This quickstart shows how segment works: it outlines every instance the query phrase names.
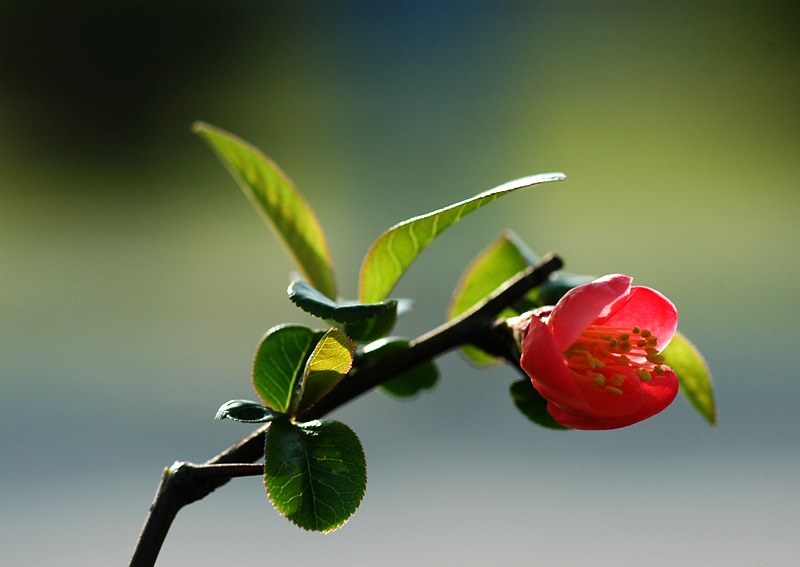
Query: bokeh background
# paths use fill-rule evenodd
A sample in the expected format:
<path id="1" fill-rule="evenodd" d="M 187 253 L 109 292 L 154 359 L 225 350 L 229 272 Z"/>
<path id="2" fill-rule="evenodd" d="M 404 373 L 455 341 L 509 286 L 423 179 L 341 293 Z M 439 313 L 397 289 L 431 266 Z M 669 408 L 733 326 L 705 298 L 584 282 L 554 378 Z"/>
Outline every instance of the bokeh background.
<path id="1" fill-rule="evenodd" d="M 179 514 L 158 565 L 212 564 L 445 565 L 547 564 L 574 565 L 787 565 L 800 554 L 797 339 L 800 147 L 800 12 L 797 1 L 629 2 L 255 2 L 246 0 L 77 2 L 6 0 L 0 8 L 0 445 L 0 555 L 5 565 L 126 565 L 164 466 L 178 459 L 202 462 L 248 433 L 251 426 L 212 420 L 218 405 L 232 398 L 253 398 L 248 369 L 260 336 L 275 323 L 308 321 L 284 296 L 292 264 L 212 153 L 188 129 L 199 118 L 253 142 L 283 166 L 313 206 L 327 231 L 343 296 L 355 297 L 357 266 L 370 243 L 390 224 L 458 201 L 521 175 L 564 170 L 568 180 L 506 197 L 453 227 L 421 256 L 395 291 L 418 301 L 395 331 L 412 337 L 441 323 L 450 292 L 468 261 L 507 226 L 539 252 L 558 251 L 573 273 L 624 272 L 662 291 L 680 308 L 680 327 L 704 353 L 716 378 L 720 427 L 711 429 L 680 399 L 655 419 L 615 432 L 550 432 L 530 424 L 514 409 L 506 388 L 517 376 L 509 367 L 476 372 L 454 353 L 441 360 L 443 377 L 436 391 L 406 404 L 373 393 L 334 415 L 361 434 L 371 476 L 363 506 L 342 530 L 325 536 L 304 533 L 274 513 L 258 478 L 240 479 Z"/>

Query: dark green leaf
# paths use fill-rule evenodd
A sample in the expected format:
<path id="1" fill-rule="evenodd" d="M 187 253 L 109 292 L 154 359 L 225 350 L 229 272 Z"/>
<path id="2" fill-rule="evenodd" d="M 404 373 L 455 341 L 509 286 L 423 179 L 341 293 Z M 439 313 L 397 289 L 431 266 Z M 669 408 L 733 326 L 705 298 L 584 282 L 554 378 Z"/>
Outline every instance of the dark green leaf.
<path id="1" fill-rule="evenodd" d="M 393 329 L 398 317 L 398 306 L 395 301 L 395 304 L 391 310 L 383 311 L 368 319 L 355 323 L 350 323 L 345 325 L 345 331 L 349 337 L 356 341 L 363 342 L 373 341 L 381 338 L 388 334 Z"/>
<path id="2" fill-rule="evenodd" d="M 304 282 L 295 281 L 290 284 L 288 291 L 290 300 L 303 310 L 316 317 L 326 320 L 330 320 L 346 324 L 354 324 L 384 314 L 390 315 L 392 319 L 396 318 L 397 300 L 392 300 L 369 304 L 355 304 L 339 303 L 330 299 L 313 287 Z"/>
<path id="3" fill-rule="evenodd" d="M 336 529 L 345 523 L 358 507 L 363 498 L 366 487 L 366 462 L 362 446 L 356 434 L 347 426 L 337 421 L 314 422 L 303 424 L 297 424 L 286 421 L 276 421 L 271 424 L 266 432 L 265 457 L 265 483 L 270 499 L 279 512 L 300 527 L 310 531 L 328 532 Z"/>
<path id="4" fill-rule="evenodd" d="M 280 325 L 269 330 L 260 343 L 255 358 L 253 368 L 253 384 L 256 391 L 268 407 L 282 413 L 287 413 L 297 390 L 298 382 L 304 371 L 306 360 L 324 333 L 300 325 Z"/>
<path id="5" fill-rule="evenodd" d="M 384 383 L 378 388 L 385 393 L 400 398 L 410 398 L 420 393 L 424 390 L 431 390 L 436 386 L 439 376 L 438 370 L 434 362 L 428 361 L 403 373 Z M 409 341 L 404 339 L 382 339 L 365 346 L 363 353 L 367 360 L 374 360 L 398 353 L 408 348 Z"/>
<path id="6" fill-rule="evenodd" d="M 666 360 L 666 364 L 673 370 L 678 377 L 681 391 L 691 406 L 697 410 L 712 426 L 717 424 L 717 412 L 714 397 L 713 384 L 710 372 L 704 359 L 691 342 L 682 333 L 676 332 L 670 343 L 662 352 Z"/>
<path id="7" fill-rule="evenodd" d="M 547 400 L 544 399 L 533 386 L 529 379 L 523 379 L 512 384 L 510 388 L 510 393 L 515 404 L 521 413 L 534 423 L 547 428 L 559 430 L 565 430 L 570 429 L 557 423 L 547 411 Z"/>
<path id="8" fill-rule="evenodd" d="M 279 167 L 256 148 L 230 133 L 201 122 L 193 124 L 193 131 L 199 134 L 215 152 L 245 193 L 283 241 L 292 257 L 310 283 L 328 297 L 335 298 L 336 292 L 331 260 L 325 236 L 314 213 L 286 175 Z"/>
<path id="9" fill-rule="evenodd" d="M 275 412 L 260 404 L 247 400 L 231 400 L 222 405 L 217 412 L 215 416 L 216 421 L 226 418 L 236 421 L 251 423 L 258 423 L 269 422 L 285 415 Z"/>
<path id="10" fill-rule="evenodd" d="M 437 384 L 439 377 L 439 373 L 435 363 L 429 361 L 418 366 L 382 384 L 379 388 L 382 392 L 398 398 L 411 398 L 423 392 L 423 390 L 432 390 Z"/>
<path id="11" fill-rule="evenodd" d="M 387 297 L 397 282 L 419 253 L 447 228 L 469 213 L 513 191 L 546 182 L 564 179 L 564 175 L 560 173 L 550 173 L 527 177 L 510 182 L 466 200 L 433 212 L 407 220 L 391 228 L 377 239 L 370 248 L 363 262 L 360 273 L 359 290 L 359 300 L 365 303 L 370 303 L 380 301 Z"/>
<path id="12" fill-rule="evenodd" d="M 295 415 L 306 410 L 330 392 L 349 371 L 352 365 L 353 357 L 353 346 L 345 333 L 338 329 L 331 328 L 317 343 L 305 366 L 300 389 L 296 395 L 297 402 L 292 404 L 297 406 L 289 413 Z"/>

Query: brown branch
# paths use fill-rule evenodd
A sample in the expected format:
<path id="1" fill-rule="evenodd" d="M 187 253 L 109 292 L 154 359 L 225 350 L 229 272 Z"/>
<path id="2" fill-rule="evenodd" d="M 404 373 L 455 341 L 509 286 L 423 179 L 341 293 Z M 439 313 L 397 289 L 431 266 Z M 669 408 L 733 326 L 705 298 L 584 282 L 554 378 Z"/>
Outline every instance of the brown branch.
<path id="1" fill-rule="evenodd" d="M 545 282 L 551 273 L 562 268 L 563 262 L 556 256 L 547 256 L 536 266 L 532 266 L 509 280 L 484 301 L 453 320 L 410 342 L 408 348 L 359 368 L 318 403 L 296 417 L 297 421 L 302 422 L 319 419 L 396 376 L 462 345 L 473 344 L 492 352 L 498 352 L 498 335 L 505 331 L 495 324 L 496 317 L 502 310 L 523 298 L 527 292 Z M 171 525 L 181 508 L 203 498 L 235 477 L 262 474 L 263 466 L 251 464 L 264 456 L 266 424 L 242 440 L 201 465 L 184 462 L 176 462 L 165 470 L 130 562 L 130 567 L 153 567 Z M 506 358 L 513 362 L 513 358 L 504 352 Z"/>

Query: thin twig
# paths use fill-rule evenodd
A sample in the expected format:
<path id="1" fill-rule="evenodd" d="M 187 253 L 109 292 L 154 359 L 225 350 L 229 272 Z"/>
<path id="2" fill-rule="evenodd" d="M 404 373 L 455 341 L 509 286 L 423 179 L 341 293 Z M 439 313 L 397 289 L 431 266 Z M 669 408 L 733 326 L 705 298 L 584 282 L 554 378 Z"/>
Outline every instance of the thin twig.
<path id="1" fill-rule="evenodd" d="M 410 342 L 407 349 L 360 368 L 315 405 L 295 418 L 300 422 L 319 419 L 392 378 L 464 344 L 491 347 L 496 346 L 496 332 L 495 319 L 502 310 L 522 299 L 527 292 L 545 282 L 550 274 L 562 267 L 562 260 L 555 256 L 547 256 L 538 265 L 529 268 L 508 281 L 483 302 L 451 321 Z M 153 567 L 173 520 L 182 507 L 203 498 L 235 477 L 262 474 L 262 466 L 251 464 L 264 456 L 266 424 L 253 432 L 247 437 L 201 465 L 178 461 L 165 470 L 130 563 L 130 567 Z"/>

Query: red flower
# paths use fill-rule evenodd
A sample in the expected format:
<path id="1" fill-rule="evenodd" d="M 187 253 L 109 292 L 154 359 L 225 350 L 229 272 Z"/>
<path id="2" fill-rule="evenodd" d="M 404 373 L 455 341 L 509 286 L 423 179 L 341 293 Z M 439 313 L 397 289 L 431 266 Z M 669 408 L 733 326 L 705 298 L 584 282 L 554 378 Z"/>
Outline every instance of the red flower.
<path id="1" fill-rule="evenodd" d="M 677 325 L 677 312 L 673 304 L 659 292 L 646 287 L 631 287 L 632 277 L 617 274 L 603 277 L 570 290 L 554 307 L 543 308 L 534 312 L 522 344 L 521 366 L 530 377 L 535 388 L 548 402 L 547 410 L 557 422 L 569 428 L 597 430 L 614 429 L 631 425 L 659 413 L 673 401 L 678 392 L 678 379 L 659 353 L 671 340 Z"/>

